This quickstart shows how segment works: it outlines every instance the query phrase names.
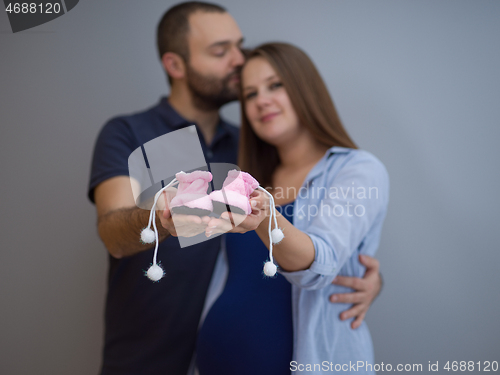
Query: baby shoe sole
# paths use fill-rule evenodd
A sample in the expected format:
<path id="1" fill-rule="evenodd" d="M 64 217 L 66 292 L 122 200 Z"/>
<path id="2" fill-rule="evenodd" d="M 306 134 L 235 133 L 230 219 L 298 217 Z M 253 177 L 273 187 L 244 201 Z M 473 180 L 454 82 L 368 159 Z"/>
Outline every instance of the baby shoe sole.
<path id="1" fill-rule="evenodd" d="M 205 216 L 209 216 L 209 214 L 213 211 L 210 211 L 205 209 L 186 207 L 188 206 L 176 206 L 171 209 L 171 210 L 173 214 L 188 215 L 193 215 L 201 217 Z"/>
<path id="2" fill-rule="evenodd" d="M 216 201 L 212 201 L 213 207 L 213 212 L 219 217 L 222 213 L 230 211 L 232 213 L 243 215 L 246 215 L 245 211 L 238 207 L 230 205 L 228 205 L 224 203 Z"/>

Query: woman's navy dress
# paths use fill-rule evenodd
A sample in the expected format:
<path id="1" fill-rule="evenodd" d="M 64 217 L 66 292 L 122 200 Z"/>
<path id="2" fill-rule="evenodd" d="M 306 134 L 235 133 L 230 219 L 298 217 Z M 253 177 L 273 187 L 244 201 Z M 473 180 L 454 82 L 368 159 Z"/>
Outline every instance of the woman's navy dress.
<path id="1" fill-rule="evenodd" d="M 263 273 L 263 266 L 269 256 L 268 249 L 253 230 L 244 234 L 226 234 L 226 248 L 229 270 L 226 286 L 208 313 L 198 336 L 197 351 L 197 363 L 200 375 L 268 375 L 289 375 L 292 356 L 293 342 L 291 286 L 281 274 L 272 278 L 266 277 Z M 277 208 L 292 223 L 293 202 Z"/>

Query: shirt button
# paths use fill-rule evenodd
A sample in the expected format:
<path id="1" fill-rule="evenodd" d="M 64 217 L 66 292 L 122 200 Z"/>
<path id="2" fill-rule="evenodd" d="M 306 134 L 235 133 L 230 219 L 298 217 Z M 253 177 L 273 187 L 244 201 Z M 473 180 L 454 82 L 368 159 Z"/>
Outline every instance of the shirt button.
<path id="1" fill-rule="evenodd" d="M 214 157 L 212 156 L 214 156 L 212 151 L 208 150 L 210 151 L 207 151 L 206 155 L 208 159 L 209 158 L 210 159 Z"/>
<path id="2" fill-rule="evenodd" d="M 304 216 L 303 215 L 299 215 L 297 218 L 300 220 L 304 219 Z"/>

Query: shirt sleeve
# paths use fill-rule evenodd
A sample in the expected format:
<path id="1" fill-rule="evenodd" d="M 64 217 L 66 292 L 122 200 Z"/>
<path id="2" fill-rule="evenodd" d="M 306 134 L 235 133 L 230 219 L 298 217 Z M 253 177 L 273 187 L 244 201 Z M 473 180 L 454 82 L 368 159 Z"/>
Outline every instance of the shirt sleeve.
<path id="1" fill-rule="evenodd" d="M 106 123 L 100 132 L 96 141 L 93 154 L 88 192 L 88 197 L 94 204 L 94 190 L 97 185 L 110 178 L 117 176 L 129 176 L 128 165 L 128 159 L 130 155 L 139 145 L 129 126 L 123 119 L 115 118 Z"/>
<path id="2" fill-rule="evenodd" d="M 298 207 L 301 211 L 300 216 L 309 223 L 304 231 L 312 240 L 315 251 L 315 258 L 312 264 L 308 269 L 294 272 L 281 272 L 292 284 L 305 289 L 318 289 L 329 286 L 342 267 L 353 254 L 365 241 L 376 241 L 374 252 L 378 244 L 378 240 L 387 209 L 389 188 L 388 174 L 383 164 L 372 155 L 366 152 L 359 151 L 358 155 L 347 162 L 334 177 L 327 181 L 324 198 L 313 206 L 307 199 L 305 205 Z"/>

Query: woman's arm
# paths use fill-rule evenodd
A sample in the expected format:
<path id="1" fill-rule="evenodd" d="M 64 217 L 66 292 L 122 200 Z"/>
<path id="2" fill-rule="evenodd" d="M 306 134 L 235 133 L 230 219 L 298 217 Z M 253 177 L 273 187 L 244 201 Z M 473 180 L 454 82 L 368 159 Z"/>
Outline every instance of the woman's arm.
<path id="1" fill-rule="evenodd" d="M 387 207 L 389 186 L 387 171 L 381 162 L 368 152 L 358 151 L 340 164 L 335 162 L 323 174 L 324 178 L 310 182 L 297 198 L 294 205 L 294 227 L 311 240 L 314 251 L 314 259 L 307 258 L 311 250 L 301 235 L 292 230 L 290 234 L 285 233 L 285 237 L 290 236 L 292 241 L 285 243 L 286 240 L 272 248 L 283 271 L 282 274 L 293 284 L 305 289 L 318 289 L 328 286 L 346 263 L 356 252 L 368 254 L 373 254 L 378 246 L 381 230 Z M 309 267 L 305 268 L 305 261 L 310 262 Z M 293 256 L 297 257 L 297 262 L 290 258 Z M 293 267 L 289 273 L 287 267 Z M 317 195 L 321 190 L 321 197 Z"/>
<path id="2" fill-rule="evenodd" d="M 283 240 L 278 244 L 273 246 L 273 255 L 282 270 L 289 272 L 304 270 L 309 268 L 315 259 L 315 251 L 313 243 L 310 237 L 305 233 L 298 229 L 278 212 L 276 210 L 278 227 L 281 228 L 285 236 Z M 268 231 L 269 221 L 269 216 L 267 216 L 258 227 L 255 231 L 265 245 L 269 248 L 269 235 Z"/>

